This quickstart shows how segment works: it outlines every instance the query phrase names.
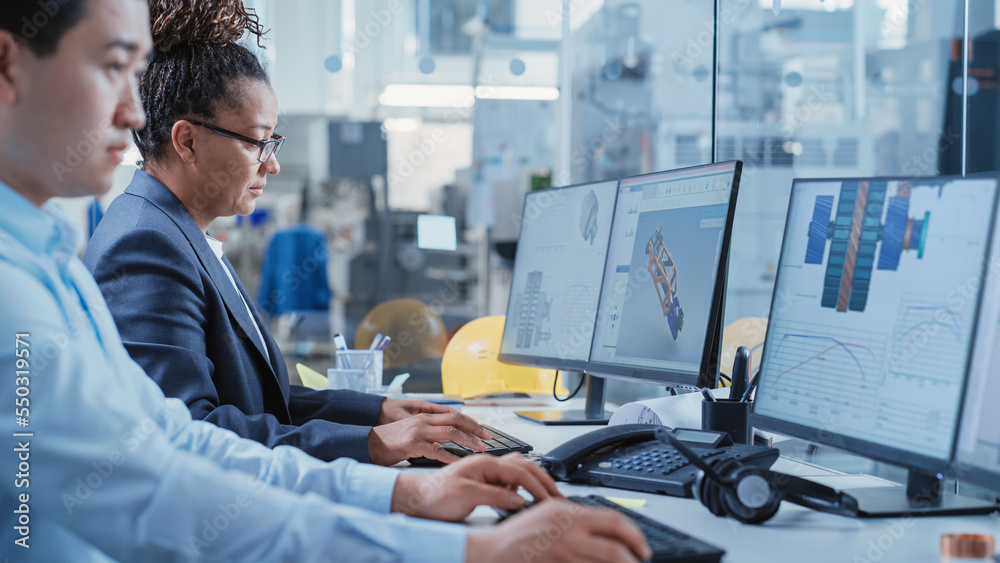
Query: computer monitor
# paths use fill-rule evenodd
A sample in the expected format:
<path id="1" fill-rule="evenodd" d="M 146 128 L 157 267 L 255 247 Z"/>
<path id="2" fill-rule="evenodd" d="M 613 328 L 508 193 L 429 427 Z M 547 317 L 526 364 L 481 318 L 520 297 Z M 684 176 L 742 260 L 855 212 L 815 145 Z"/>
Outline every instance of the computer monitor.
<path id="1" fill-rule="evenodd" d="M 539 367 L 586 371 L 596 315 L 618 184 L 616 179 L 607 181 L 530 192 L 525 197 L 503 336 L 498 360 Z M 559 417 L 563 423 L 579 420 L 580 413 L 563 413 Z M 526 415 L 534 419 L 546 418 L 549 414 Z M 600 421 L 608 422 L 601 411 Z"/>
<path id="2" fill-rule="evenodd" d="M 589 361 L 589 373 L 670 386 L 715 386 L 730 240 L 742 165 L 738 160 L 621 179 L 602 287 L 600 305 Z"/>
<path id="3" fill-rule="evenodd" d="M 802 438 L 910 469 L 905 495 L 898 487 L 870 490 L 857 494 L 862 516 L 975 512 L 978 501 L 939 494 L 941 477 L 952 455 L 979 296 L 979 281 L 983 272 L 994 214 L 997 179 L 991 176 L 914 179 L 796 179 L 793 185 L 751 422 L 756 427 Z"/>
<path id="4" fill-rule="evenodd" d="M 1000 271 L 1000 229 L 995 225 L 989 264 L 982 280 L 983 289 L 964 398 L 964 403 L 952 472 L 958 479 L 987 489 L 1000 497 L 1000 403 L 1000 374 L 997 367 L 1000 360 L 1000 286 L 997 282 L 997 276 Z"/>

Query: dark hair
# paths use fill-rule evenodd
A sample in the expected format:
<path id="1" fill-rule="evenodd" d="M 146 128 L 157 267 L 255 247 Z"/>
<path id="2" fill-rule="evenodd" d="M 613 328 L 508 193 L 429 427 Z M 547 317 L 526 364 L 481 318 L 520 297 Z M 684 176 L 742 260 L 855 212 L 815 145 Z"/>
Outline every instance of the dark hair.
<path id="1" fill-rule="evenodd" d="M 257 57 L 247 48 L 237 43 L 246 31 L 256 36 L 258 45 L 265 32 L 253 10 L 245 8 L 240 0 L 149 0 L 154 50 L 152 60 L 140 78 L 139 92 L 147 118 L 146 127 L 133 135 L 144 161 L 151 162 L 162 156 L 169 142 L 172 126 L 178 119 L 201 118 L 212 119 L 219 104 L 239 106 L 238 93 L 231 90 L 233 82 L 243 77 L 269 83 L 269 78 Z"/>
<path id="2" fill-rule="evenodd" d="M 11 33 L 34 54 L 41 57 L 53 54 L 56 50 L 59 42 L 64 34 L 79 23 L 87 11 L 88 0 L 3 0 L 3 7 L 0 11 L 0 30 L 5 30 Z"/>

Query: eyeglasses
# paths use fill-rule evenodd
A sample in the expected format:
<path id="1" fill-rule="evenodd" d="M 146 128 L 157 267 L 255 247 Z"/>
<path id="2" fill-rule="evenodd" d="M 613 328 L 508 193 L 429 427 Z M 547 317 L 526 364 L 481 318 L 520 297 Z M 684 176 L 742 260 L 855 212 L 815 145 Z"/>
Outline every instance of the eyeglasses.
<path id="1" fill-rule="evenodd" d="M 260 151 L 257 158 L 260 163 L 267 162 L 272 156 L 276 156 L 280 151 L 285 141 L 285 137 L 278 135 L 272 135 L 271 139 L 267 141 L 262 141 L 230 131 L 203 122 L 192 120 L 187 120 L 189 123 L 207 128 L 217 134 L 252 144 L 259 147 Z"/>

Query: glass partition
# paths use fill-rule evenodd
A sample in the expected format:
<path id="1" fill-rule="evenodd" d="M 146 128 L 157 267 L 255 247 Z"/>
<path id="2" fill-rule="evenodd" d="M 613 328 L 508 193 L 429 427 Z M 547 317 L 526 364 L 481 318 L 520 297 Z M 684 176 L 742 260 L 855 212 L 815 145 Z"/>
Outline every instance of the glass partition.
<path id="1" fill-rule="evenodd" d="M 718 114 L 716 146 L 718 160 L 741 158 L 745 163 L 732 249 L 727 320 L 751 316 L 767 317 L 792 179 L 798 177 L 835 177 L 888 175 L 932 176 L 944 173 L 961 173 L 961 42 L 966 4 L 959 0 L 921 1 L 895 0 L 719 0 L 719 37 Z"/>
<path id="2" fill-rule="evenodd" d="M 572 32 L 571 181 L 577 182 L 732 159 L 745 161 L 731 251 L 725 322 L 768 315 L 792 178 L 954 174 L 999 168 L 996 73 L 1000 50 L 1000 32 L 995 31 L 994 0 L 723 0 L 712 2 L 607 1 Z M 962 41 L 967 17 L 972 44 L 968 86 L 963 82 Z M 968 142 L 963 144 L 963 111 L 968 111 Z M 634 389 L 617 398 L 624 400 L 644 390 Z"/>

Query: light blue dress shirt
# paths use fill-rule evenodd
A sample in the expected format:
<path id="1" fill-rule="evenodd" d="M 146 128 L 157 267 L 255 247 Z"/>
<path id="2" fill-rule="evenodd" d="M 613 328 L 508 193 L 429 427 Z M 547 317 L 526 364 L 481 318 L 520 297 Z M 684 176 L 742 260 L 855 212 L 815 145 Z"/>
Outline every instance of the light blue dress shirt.
<path id="1" fill-rule="evenodd" d="M 17 561 L 177 561 L 200 560 L 241 561 L 463 561 L 466 531 L 460 526 L 387 514 L 397 471 L 341 459 L 327 464 L 285 445 L 272 450 L 203 421 L 193 421 L 185 404 L 164 394 L 128 356 L 97 286 L 77 256 L 78 236 L 70 221 L 51 203 L 41 210 L 0 182 L 0 443 L 0 552 Z M 19 376 L 15 350 L 30 350 Z M 28 550 L 14 542 L 28 532 Z M 21 404 L 28 412 L 15 413 L 17 399 Z M 16 345 L 19 334 L 29 347 Z"/>

